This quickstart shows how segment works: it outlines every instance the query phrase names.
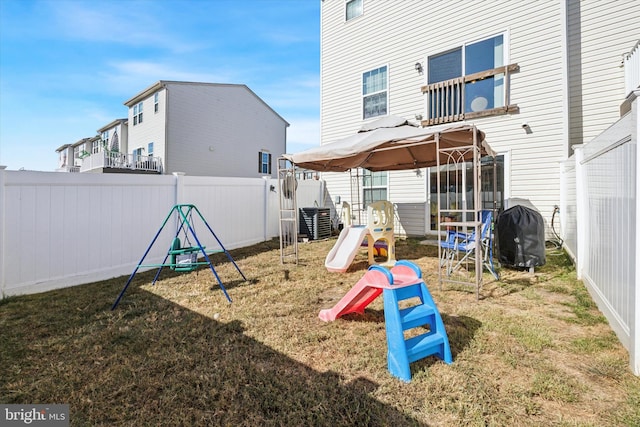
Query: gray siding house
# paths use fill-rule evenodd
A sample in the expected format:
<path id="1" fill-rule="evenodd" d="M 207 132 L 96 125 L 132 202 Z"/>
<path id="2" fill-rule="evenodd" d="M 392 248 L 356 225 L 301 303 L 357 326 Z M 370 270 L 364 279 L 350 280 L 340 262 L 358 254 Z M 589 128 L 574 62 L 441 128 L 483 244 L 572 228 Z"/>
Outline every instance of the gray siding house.
<path id="1" fill-rule="evenodd" d="M 245 85 L 163 81 L 159 81 L 123 103 L 128 109 L 128 151 L 135 156 L 151 156 L 162 159 L 164 173 L 184 172 L 189 175 L 243 177 L 276 176 L 275 160 L 286 151 L 286 130 L 289 125 L 286 121 Z"/>
<path id="2" fill-rule="evenodd" d="M 245 85 L 165 81 L 159 81 L 126 101 L 124 105 L 128 107 L 128 117 L 115 120 L 99 129 L 96 136 L 82 139 L 73 144 L 65 144 L 57 149 L 59 157 L 58 171 L 104 173 L 137 173 L 170 174 L 178 172 L 196 176 L 255 177 L 276 177 L 276 159 L 286 151 L 287 131 L 289 123 Z"/>

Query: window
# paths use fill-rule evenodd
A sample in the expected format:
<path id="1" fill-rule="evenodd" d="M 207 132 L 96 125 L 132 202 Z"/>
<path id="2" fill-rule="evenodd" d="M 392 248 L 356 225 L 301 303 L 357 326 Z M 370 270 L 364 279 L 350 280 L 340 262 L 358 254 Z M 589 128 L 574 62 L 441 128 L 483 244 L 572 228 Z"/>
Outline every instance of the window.
<path id="1" fill-rule="evenodd" d="M 260 151 L 259 154 L 258 172 L 262 174 L 271 174 L 271 159 L 272 157 L 270 153 Z"/>
<path id="2" fill-rule="evenodd" d="M 373 172 L 365 169 L 363 172 L 363 207 L 366 208 L 371 203 L 382 200 L 387 200 L 387 171 Z"/>
<path id="3" fill-rule="evenodd" d="M 148 144 L 147 154 L 150 158 L 151 157 L 153 156 L 154 148 L 154 144 L 155 143 L 151 142 L 149 143 Z"/>
<path id="4" fill-rule="evenodd" d="M 143 148 L 140 148 L 133 150 L 133 161 L 135 162 L 141 160 Z"/>
<path id="5" fill-rule="evenodd" d="M 517 64 L 505 66 L 505 38 L 502 34 L 471 43 L 427 57 L 427 72 L 428 85 L 422 89 L 427 98 L 429 124 L 443 123 L 462 120 L 469 118 L 494 114 L 506 113 L 508 105 L 508 95 L 505 91 L 505 83 L 509 71 L 517 71 Z M 518 106 L 509 106 L 512 112 Z"/>
<path id="6" fill-rule="evenodd" d="M 347 0 L 345 3 L 345 20 L 348 21 L 359 16 L 363 15 L 363 0 Z"/>
<path id="7" fill-rule="evenodd" d="M 366 119 L 387 114 L 388 95 L 387 86 L 387 65 L 379 68 L 363 73 L 362 84 L 363 106 L 363 119 Z"/>
<path id="8" fill-rule="evenodd" d="M 101 137 L 101 143 L 102 147 L 107 148 L 108 148 L 109 140 L 109 130 L 102 132 Z M 96 150 L 95 152 L 97 152 Z M 115 132 L 114 133 L 115 135 Z"/>
<path id="9" fill-rule="evenodd" d="M 92 154 L 95 154 L 99 152 L 102 144 L 102 140 L 100 139 L 96 139 L 92 141 L 92 151 L 91 149 Z"/>
<path id="10" fill-rule="evenodd" d="M 156 93 L 154 95 L 154 113 L 157 113 L 159 109 L 159 95 L 160 94 Z"/>
<path id="11" fill-rule="evenodd" d="M 143 122 L 143 103 L 141 102 L 134 106 L 133 115 L 133 122 L 134 126 Z"/>

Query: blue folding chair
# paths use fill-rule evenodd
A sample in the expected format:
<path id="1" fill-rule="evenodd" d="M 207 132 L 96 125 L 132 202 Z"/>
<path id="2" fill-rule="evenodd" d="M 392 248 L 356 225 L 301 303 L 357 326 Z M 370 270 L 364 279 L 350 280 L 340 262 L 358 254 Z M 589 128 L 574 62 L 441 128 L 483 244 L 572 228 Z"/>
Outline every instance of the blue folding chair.
<path id="1" fill-rule="evenodd" d="M 440 262 L 440 267 L 446 267 L 447 276 L 458 270 L 465 263 L 474 260 L 474 255 L 477 242 L 475 227 L 472 233 L 465 233 L 448 229 L 446 239 L 439 242 L 442 249 L 442 254 Z M 492 250 L 493 242 L 492 224 L 493 218 L 492 211 L 484 209 L 481 213 L 481 235 L 479 241 L 481 245 L 481 251 L 483 259 L 483 266 L 499 281 L 499 276 L 494 267 Z"/>

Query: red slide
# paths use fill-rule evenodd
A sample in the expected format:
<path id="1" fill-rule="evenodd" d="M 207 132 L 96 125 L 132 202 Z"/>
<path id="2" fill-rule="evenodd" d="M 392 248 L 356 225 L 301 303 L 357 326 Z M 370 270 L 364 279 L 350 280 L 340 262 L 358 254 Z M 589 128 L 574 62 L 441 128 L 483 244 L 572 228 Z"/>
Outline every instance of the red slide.
<path id="1" fill-rule="evenodd" d="M 320 310 L 319 318 L 324 321 L 332 321 L 346 314 L 353 313 L 358 313 L 362 314 L 367 306 L 381 294 L 384 288 L 390 286 L 390 284 L 386 274 L 378 270 L 373 269 L 367 271 L 363 277 L 357 282 L 333 308 Z"/>

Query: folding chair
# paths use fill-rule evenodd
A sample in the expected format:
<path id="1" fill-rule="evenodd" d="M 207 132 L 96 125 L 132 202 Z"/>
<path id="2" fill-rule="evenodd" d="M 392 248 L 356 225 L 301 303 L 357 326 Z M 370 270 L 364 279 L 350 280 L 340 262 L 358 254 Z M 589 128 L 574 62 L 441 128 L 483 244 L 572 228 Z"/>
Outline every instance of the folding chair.
<path id="1" fill-rule="evenodd" d="M 465 263 L 474 260 L 474 255 L 477 242 L 475 228 L 472 233 L 465 233 L 451 230 L 447 231 L 447 235 L 445 240 L 440 241 L 440 245 L 442 249 L 442 256 L 440 262 L 440 268 L 446 266 L 446 272 L 448 277 Z M 481 222 L 482 220 L 480 241 L 483 260 L 483 266 L 499 281 L 499 276 L 494 267 L 492 248 L 493 244 L 492 221 L 492 211 L 488 210 L 482 210 Z"/>

